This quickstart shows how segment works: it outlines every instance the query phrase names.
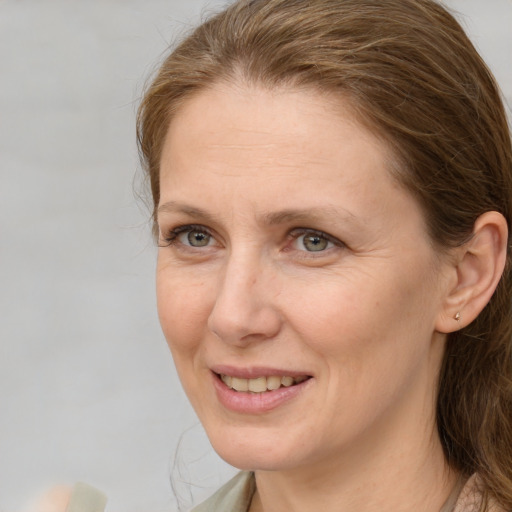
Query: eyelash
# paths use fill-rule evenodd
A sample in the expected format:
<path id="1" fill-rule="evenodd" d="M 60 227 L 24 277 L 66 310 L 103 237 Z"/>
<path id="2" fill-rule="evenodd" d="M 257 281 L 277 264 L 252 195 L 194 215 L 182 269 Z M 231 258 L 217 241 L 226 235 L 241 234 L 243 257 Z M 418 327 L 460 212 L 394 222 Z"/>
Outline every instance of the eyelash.
<path id="1" fill-rule="evenodd" d="M 214 236 L 208 229 L 201 225 L 191 224 L 177 227 L 168 231 L 166 235 L 162 240 L 166 244 L 162 245 L 160 242 L 158 247 L 167 247 L 175 245 L 178 241 L 178 236 L 184 233 L 196 231 L 199 232 L 204 233 L 212 237 Z"/>
<path id="2" fill-rule="evenodd" d="M 303 236 L 307 235 L 325 240 L 338 248 L 343 248 L 347 246 L 344 243 L 338 239 L 322 231 L 317 230 L 309 228 L 296 228 L 291 230 L 288 236 L 292 241 L 297 241 Z M 315 251 L 298 250 L 303 253 L 303 257 L 314 257 Z M 328 249 L 324 249 L 326 250 L 316 251 L 321 254 L 325 254 Z"/>
<path id="3" fill-rule="evenodd" d="M 159 247 L 169 247 L 177 244 L 179 235 L 196 231 L 200 233 L 203 233 L 213 238 L 215 238 L 211 231 L 202 225 L 191 224 L 187 225 L 182 225 L 168 231 L 166 236 L 161 240 L 165 243 L 159 243 Z M 309 235 L 313 237 L 317 237 L 326 241 L 337 247 L 342 248 L 347 247 L 344 243 L 338 239 L 322 231 L 309 228 L 294 228 L 289 232 L 287 237 L 290 242 L 298 241 L 302 236 Z M 304 253 L 303 257 L 314 257 L 315 251 L 299 250 L 297 252 Z M 189 246 L 183 243 L 185 247 L 193 249 L 200 249 L 200 247 Z M 316 252 L 325 254 L 326 250 L 321 250 Z"/>

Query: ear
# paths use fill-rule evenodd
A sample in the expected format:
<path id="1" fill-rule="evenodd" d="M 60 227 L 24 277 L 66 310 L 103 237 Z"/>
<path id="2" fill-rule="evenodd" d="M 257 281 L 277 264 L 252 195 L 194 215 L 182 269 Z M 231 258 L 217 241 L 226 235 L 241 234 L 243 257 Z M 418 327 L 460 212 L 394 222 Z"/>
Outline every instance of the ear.
<path id="1" fill-rule="evenodd" d="M 482 214 L 475 223 L 472 238 L 465 244 L 455 250 L 454 279 L 443 304 L 443 308 L 437 319 L 436 328 L 439 332 L 446 333 L 456 331 L 470 324 L 480 313 L 489 301 L 497 286 L 505 267 L 507 252 L 508 230 L 506 221 L 502 214 L 493 211 Z"/>

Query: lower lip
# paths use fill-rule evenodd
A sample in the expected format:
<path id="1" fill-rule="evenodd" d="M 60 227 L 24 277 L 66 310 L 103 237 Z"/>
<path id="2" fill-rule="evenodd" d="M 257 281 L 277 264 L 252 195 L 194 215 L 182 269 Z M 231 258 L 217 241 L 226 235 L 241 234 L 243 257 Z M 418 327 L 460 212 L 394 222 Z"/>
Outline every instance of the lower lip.
<path id="1" fill-rule="evenodd" d="M 212 372 L 212 376 L 214 385 L 219 402 L 227 409 L 235 412 L 247 414 L 258 414 L 270 411 L 296 398 L 311 384 L 312 377 L 300 383 L 287 387 L 280 387 L 279 389 L 260 393 L 240 392 L 234 390 L 225 385 L 222 381 L 216 374 Z"/>

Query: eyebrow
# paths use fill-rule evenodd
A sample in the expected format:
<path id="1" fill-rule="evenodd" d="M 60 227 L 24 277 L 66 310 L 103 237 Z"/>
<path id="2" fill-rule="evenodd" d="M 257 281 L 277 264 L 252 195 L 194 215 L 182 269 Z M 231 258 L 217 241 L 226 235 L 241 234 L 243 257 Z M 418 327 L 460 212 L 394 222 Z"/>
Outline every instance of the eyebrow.
<path id="1" fill-rule="evenodd" d="M 273 226 L 282 224 L 303 223 L 314 221 L 324 221 L 327 219 L 335 219 L 350 222 L 355 222 L 358 220 L 354 214 L 345 209 L 339 209 L 332 206 L 326 206 L 324 207 L 319 207 L 300 209 L 288 209 L 272 212 L 267 212 L 260 215 L 258 221 L 263 224 Z M 157 216 L 162 213 L 181 213 L 201 220 L 208 223 L 221 223 L 218 217 L 203 209 L 188 204 L 175 201 L 168 201 L 157 208 Z"/>
<path id="2" fill-rule="evenodd" d="M 262 215 L 262 219 L 265 224 L 274 225 L 289 223 L 297 223 L 329 219 L 333 218 L 347 220 L 354 220 L 355 216 L 350 212 L 344 209 L 340 210 L 331 206 L 322 207 L 301 209 L 286 209 L 281 211 L 266 213 Z"/>
<path id="3" fill-rule="evenodd" d="M 202 219 L 207 222 L 217 222 L 217 217 L 203 209 L 182 203 L 174 201 L 169 201 L 159 206 L 157 210 L 157 219 L 160 213 L 179 213 L 187 215 L 193 217 L 197 218 Z"/>

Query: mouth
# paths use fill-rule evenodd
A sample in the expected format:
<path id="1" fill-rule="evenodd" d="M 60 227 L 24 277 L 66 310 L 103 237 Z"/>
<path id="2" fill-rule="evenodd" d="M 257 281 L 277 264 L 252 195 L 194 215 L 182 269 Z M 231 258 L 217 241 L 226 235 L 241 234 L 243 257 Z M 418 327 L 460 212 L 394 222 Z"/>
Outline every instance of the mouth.
<path id="1" fill-rule="evenodd" d="M 305 375 L 294 377 L 285 375 L 281 376 L 277 375 L 269 376 L 261 376 L 249 379 L 245 378 L 236 377 L 224 374 L 216 374 L 219 379 L 230 389 L 239 392 L 258 394 L 275 391 L 281 388 L 288 388 L 299 384 L 311 378 L 310 376 Z"/>

